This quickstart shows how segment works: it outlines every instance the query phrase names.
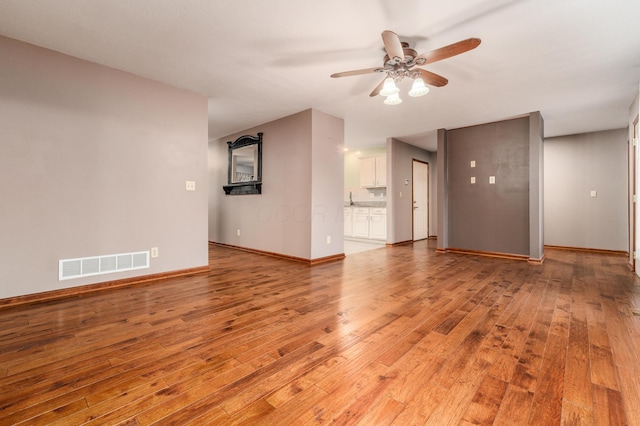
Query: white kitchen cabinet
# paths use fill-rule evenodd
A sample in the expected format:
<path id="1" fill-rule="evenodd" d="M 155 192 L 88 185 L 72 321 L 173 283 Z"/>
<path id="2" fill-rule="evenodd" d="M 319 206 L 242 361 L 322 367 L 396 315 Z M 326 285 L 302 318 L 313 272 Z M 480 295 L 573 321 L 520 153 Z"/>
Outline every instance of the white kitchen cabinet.
<path id="1" fill-rule="evenodd" d="M 353 221 L 352 236 L 358 238 L 369 238 L 369 208 L 365 208 L 355 207 L 353 210 Z"/>
<path id="2" fill-rule="evenodd" d="M 361 158 L 359 163 L 360 165 L 360 187 L 371 187 L 375 186 L 375 181 L 376 177 L 375 170 L 375 157 L 369 157 L 367 158 Z"/>
<path id="3" fill-rule="evenodd" d="M 349 237 L 366 239 L 387 240 L 387 235 L 386 208 L 369 208 L 359 207 L 345 208 L 345 236 Z"/>
<path id="4" fill-rule="evenodd" d="M 369 233 L 369 238 L 374 239 L 386 240 L 387 236 L 387 223 L 386 208 L 370 208 Z"/>
<path id="5" fill-rule="evenodd" d="M 375 157 L 376 171 L 376 186 L 381 187 L 386 187 L 387 181 L 387 170 L 386 155 L 384 156 L 379 156 Z"/>
<path id="6" fill-rule="evenodd" d="M 353 209 L 350 207 L 345 207 L 344 210 L 344 236 L 349 237 L 353 236 Z"/>
<path id="7" fill-rule="evenodd" d="M 386 187 L 386 155 L 384 156 L 380 156 L 361 158 L 360 161 L 360 183 L 361 187 Z"/>

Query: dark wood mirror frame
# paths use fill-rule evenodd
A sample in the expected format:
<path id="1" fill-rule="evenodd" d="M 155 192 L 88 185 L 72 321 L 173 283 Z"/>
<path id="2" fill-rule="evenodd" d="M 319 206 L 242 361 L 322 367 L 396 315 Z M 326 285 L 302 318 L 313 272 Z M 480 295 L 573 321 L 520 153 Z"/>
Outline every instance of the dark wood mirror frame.
<path id="1" fill-rule="evenodd" d="M 245 135 L 238 138 L 234 141 L 228 141 L 228 181 L 227 185 L 223 185 L 224 194 L 231 195 L 261 194 L 262 182 L 262 139 L 263 133 L 259 132 L 256 136 Z M 238 181 L 234 178 L 235 168 L 234 151 L 242 148 L 254 146 L 255 145 L 257 150 L 256 159 L 254 166 L 254 173 L 249 180 Z"/>

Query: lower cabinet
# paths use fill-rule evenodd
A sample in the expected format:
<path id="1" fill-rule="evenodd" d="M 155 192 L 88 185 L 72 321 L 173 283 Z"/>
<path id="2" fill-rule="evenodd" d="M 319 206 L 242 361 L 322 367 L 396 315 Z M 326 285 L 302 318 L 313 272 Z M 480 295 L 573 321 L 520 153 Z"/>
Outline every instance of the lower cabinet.
<path id="1" fill-rule="evenodd" d="M 344 236 L 348 237 L 352 237 L 353 235 L 353 209 L 349 207 L 345 207 L 344 210 Z"/>
<path id="2" fill-rule="evenodd" d="M 387 236 L 386 208 L 378 208 L 344 207 L 344 236 L 349 237 L 367 239 L 373 239 L 386 240 Z"/>
<path id="3" fill-rule="evenodd" d="M 370 215 L 369 238 L 373 239 L 377 239 L 386 240 L 387 236 L 387 229 L 386 208 L 370 208 Z"/>
<path id="4" fill-rule="evenodd" d="M 353 210 L 353 232 L 352 236 L 358 238 L 369 238 L 369 208 L 359 208 L 355 207 Z"/>

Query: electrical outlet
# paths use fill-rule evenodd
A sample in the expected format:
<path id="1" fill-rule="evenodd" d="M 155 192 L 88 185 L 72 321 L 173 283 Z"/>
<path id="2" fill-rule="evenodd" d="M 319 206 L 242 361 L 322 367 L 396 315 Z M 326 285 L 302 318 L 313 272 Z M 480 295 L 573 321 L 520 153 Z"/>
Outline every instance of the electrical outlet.
<path id="1" fill-rule="evenodd" d="M 470 162 L 470 166 L 471 168 L 475 168 L 476 166 L 476 162 L 475 160 L 471 160 Z"/>
<path id="2" fill-rule="evenodd" d="M 489 184 L 495 184 L 495 176 L 490 176 L 489 179 Z"/>
<path id="3" fill-rule="evenodd" d="M 158 247 L 152 247 L 150 251 L 151 258 L 155 258 L 159 257 L 159 252 Z"/>
<path id="4" fill-rule="evenodd" d="M 477 183 L 476 182 L 476 178 L 475 177 L 471 177 L 470 179 L 470 183 L 473 184 Z"/>
<path id="5" fill-rule="evenodd" d="M 590 197 L 594 198 L 597 197 L 597 191 L 593 190 L 591 190 L 590 193 Z"/>
<path id="6" fill-rule="evenodd" d="M 237 229 L 236 234 L 238 236 L 242 235 L 241 234 L 241 233 L 240 229 Z"/>
<path id="7" fill-rule="evenodd" d="M 186 181 L 186 190 L 189 191 L 195 191 L 196 187 L 196 185 L 195 181 Z"/>

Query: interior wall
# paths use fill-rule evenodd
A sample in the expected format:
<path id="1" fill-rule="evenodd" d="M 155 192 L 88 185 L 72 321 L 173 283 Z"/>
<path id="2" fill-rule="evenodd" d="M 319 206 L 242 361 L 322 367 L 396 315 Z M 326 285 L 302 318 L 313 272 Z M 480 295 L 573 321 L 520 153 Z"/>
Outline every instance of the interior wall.
<path id="1" fill-rule="evenodd" d="M 436 183 L 434 176 L 436 166 L 432 160 L 432 153 L 415 146 L 408 144 L 396 139 L 390 138 L 387 142 L 387 174 L 388 178 L 387 187 L 388 230 L 387 237 L 387 242 L 392 244 L 413 240 L 413 220 L 412 175 L 413 159 L 429 163 L 429 213 L 430 235 L 434 235 L 435 230 L 431 227 L 431 223 L 437 222 L 436 213 L 436 202 L 437 196 L 433 190 Z"/>
<path id="2" fill-rule="evenodd" d="M 311 218 L 312 222 L 311 237 L 311 259 L 317 259 L 337 254 L 344 253 L 344 225 L 343 202 L 344 174 L 344 120 L 340 119 L 317 110 L 312 110 L 312 161 Z"/>
<path id="3" fill-rule="evenodd" d="M 437 201 L 436 205 L 437 213 L 437 237 L 436 250 L 444 253 L 449 246 L 449 225 L 448 221 L 449 203 L 449 191 L 447 163 L 448 161 L 448 152 L 447 133 L 446 129 L 437 129 L 437 155 L 438 159 L 437 166 Z"/>
<path id="4" fill-rule="evenodd" d="M 629 110 L 628 133 L 627 139 L 628 141 L 628 170 L 630 171 L 628 179 L 628 217 L 630 218 L 629 225 L 628 239 L 629 253 L 629 264 L 633 265 L 634 248 L 633 243 L 635 238 L 636 246 L 636 252 L 640 243 L 640 210 L 636 202 L 634 202 L 634 195 L 637 197 L 637 192 L 640 187 L 640 169 L 638 168 L 640 164 L 640 146 L 633 147 L 634 131 L 634 124 L 640 117 L 640 84 L 638 92 L 631 104 Z M 632 175 L 634 168 L 636 172 L 636 177 L 635 186 L 636 194 L 634 194 L 634 184 Z M 640 268 L 638 268 L 638 263 L 636 260 L 635 270 L 636 274 L 640 276 Z M 634 229 L 633 219 L 635 217 L 635 229 Z M 635 207 L 635 216 L 634 214 L 634 206 Z"/>
<path id="5" fill-rule="evenodd" d="M 212 180 L 212 194 L 214 199 L 209 202 L 214 205 L 210 212 L 210 241 L 311 260 L 317 252 L 328 255 L 342 253 L 343 220 L 342 207 L 344 161 L 342 152 L 344 133 L 342 121 L 310 109 L 293 115 L 238 132 L 210 143 L 209 154 L 216 157 L 210 160 L 210 165 L 218 165 L 218 170 L 210 172 L 217 177 Z M 224 195 L 222 185 L 227 179 L 227 142 L 246 134 L 253 135 L 263 131 L 263 176 L 262 195 Z M 323 235 L 322 240 L 326 247 L 318 248 L 312 238 L 314 225 L 318 225 L 317 235 Z M 328 212 L 320 221 L 325 221 L 323 225 L 312 221 L 313 215 L 320 215 L 320 211 Z M 326 235 L 332 235 L 332 244 L 326 245 Z M 340 211 L 339 215 L 332 215 L 333 211 Z"/>
<path id="6" fill-rule="evenodd" d="M 220 216 L 221 212 L 219 208 L 222 198 L 224 197 L 223 186 L 227 184 L 227 174 L 228 152 L 227 143 L 214 139 L 210 139 L 208 143 L 208 237 L 208 241 L 216 242 L 220 242 L 221 226 Z"/>
<path id="7" fill-rule="evenodd" d="M 446 157 L 440 159 L 444 168 L 447 181 L 439 186 L 446 185 L 448 204 L 447 218 L 448 230 L 448 248 L 529 256 L 530 242 L 529 180 L 530 176 L 529 163 L 529 116 L 521 118 L 446 131 Z M 495 176 L 495 184 L 490 183 L 490 176 Z M 475 161 L 475 167 L 471 167 L 471 161 Z M 477 180 L 471 184 L 471 176 Z"/>
<path id="8" fill-rule="evenodd" d="M 545 139 L 545 244 L 572 247 L 628 251 L 627 190 L 627 128 L 613 130 L 550 138 Z M 595 191 L 597 196 L 591 197 L 591 191 Z"/>
<path id="9" fill-rule="evenodd" d="M 544 120 L 539 111 L 529 114 L 529 261 L 542 262 L 544 259 L 544 162 Z"/>
<path id="10" fill-rule="evenodd" d="M 437 152 L 430 152 L 429 171 L 429 237 L 437 237 L 438 210 L 437 205 L 438 196 L 437 193 L 438 188 L 437 179 L 437 173 L 438 157 Z"/>
<path id="11" fill-rule="evenodd" d="M 198 267 L 207 265 L 207 182 L 206 175 L 207 99 L 199 95 L 4 37 L 0 37 L 0 195 L 0 236 L 0 256 L 3 260 L 0 270 L 0 299 L 137 276 Z M 62 281 L 58 281 L 58 260 L 62 259 L 142 251 L 159 247 L 159 257 L 151 260 L 151 268 Z M 186 192 L 186 180 L 196 181 L 196 191 Z"/>

